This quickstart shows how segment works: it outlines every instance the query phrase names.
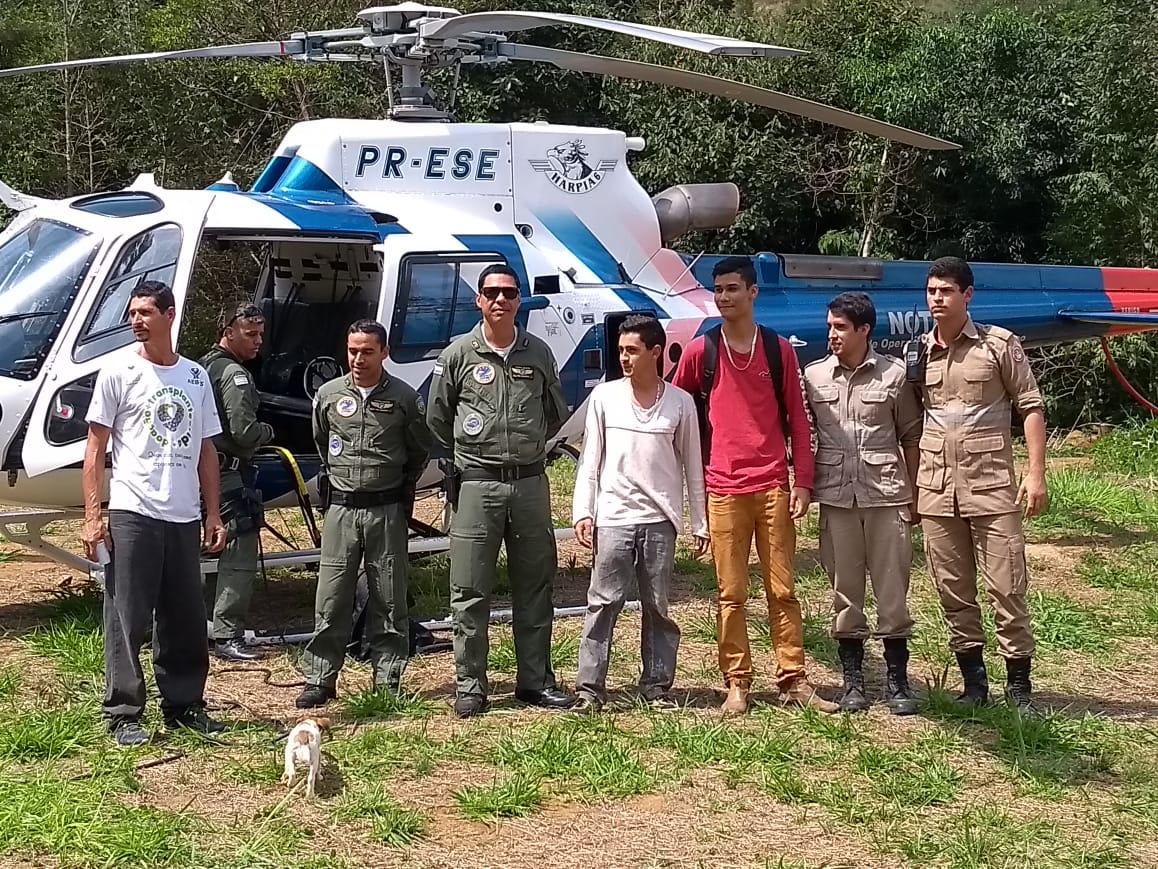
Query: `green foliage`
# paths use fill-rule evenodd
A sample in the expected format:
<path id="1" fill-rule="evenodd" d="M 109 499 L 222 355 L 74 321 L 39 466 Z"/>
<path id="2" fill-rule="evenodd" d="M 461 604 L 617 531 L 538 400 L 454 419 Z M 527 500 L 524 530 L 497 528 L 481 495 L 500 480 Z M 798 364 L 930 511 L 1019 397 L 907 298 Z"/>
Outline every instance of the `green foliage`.
<path id="1" fill-rule="evenodd" d="M 529 815 L 537 809 L 542 799 L 538 779 L 517 775 L 489 785 L 466 787 L 454 792 L 453 796 L 465 818 L 476 820 L 488 820 L 504 817 L 519 817 Z"/>
<path id="2" fill-rule="evenodd" d="M 403 847 L 414 843 L 426 832 L 427 820 L 423 814 L 400 805 L 380 783 L 359 790 L 345 793 L 334 813 L 335 820 L 341 821 L 358 820 L 370 820 L 373 838 L 393 847 Z"/>
<path id="3" fill-rule="evenodd" d="M 1158 420 L 1152 420 L 1143 424 L 1120 428 L 1097 440 L 1091 448 L 1095 467 L 1100 470 L 1121 474 L 1137 478 L 1158 478 Z"/>

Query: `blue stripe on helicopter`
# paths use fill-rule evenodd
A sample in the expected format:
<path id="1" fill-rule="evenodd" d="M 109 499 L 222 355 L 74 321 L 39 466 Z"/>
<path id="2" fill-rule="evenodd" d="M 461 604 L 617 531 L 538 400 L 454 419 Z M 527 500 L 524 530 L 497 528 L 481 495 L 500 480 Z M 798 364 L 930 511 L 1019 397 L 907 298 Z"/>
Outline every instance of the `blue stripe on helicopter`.
<path id="1" fill-rule="evenodd" d="M 258 193 L 241 194 L 274 210 L 304 232 L 352 234 L 378 239 L 394 234 L 408 234 L 408 230 L 396 222 L 378 223 L 365 208 L 355 205 L 319 204 L 304 202 L 299 199 L 288 199 L 278 195 Z"/>
<path id="2" fill-rule="evenodd" d="M 531 283 L 518 242 L 512 234 L 465 234 L 453 236 L 471 252 L 491 252 L 500 254 L 518 275 L 524 299 L 530 296 Z"/>
<path id="3" fill-rule="evenodd" d="M 656 311 L 661 319 L 668 316 L 663 307 L 641 290 L 626 284 L 620 265 L 612 254 L 573 211 L 560 209 L 551 209 L 536 213 L 536 217 L 551 234 L 566 248 L 577 256 L 584 264 L 592 272 L 632 310 L 647 309 Z"/>
<path id="4" fill-rule="evenodd" d="M 931 325 L 924 296 L 929 261 L 885 261 L 879 279 L 818 277 L 787 277 L 781 256 L 765 252 L 752 256 L 761 293 L 756 300 L 756 317 L 786 337 L 794 335 L 805 344 L 796 348 L 802 364 L 824 356 L 827 352 L 827 330 L 823 319 L 816 316 L 833 297 L 844 291 L 864 291 L 872 297 L 879 316 L 873 336 L 882 351 L 899 355 L 914 326 L 923 331 Z M 998 324 L 1022 336 L 1026 344 L 1098 335 L 1097 329 L 1058 316 L 1063 309 L 1091 311 L 1114 308 L 1104 288 L 1103 272 L 1095 267 L 1016 264 L 971 263 L 977 292 L 969 308 L 976 322 Z M 712 286 L 711 268 L 726 255 L 703 256 L 692 269 L 697 280 L 705 286 Z M 719 320 L 709 317 L 697 329 L 700 335 Z"/>

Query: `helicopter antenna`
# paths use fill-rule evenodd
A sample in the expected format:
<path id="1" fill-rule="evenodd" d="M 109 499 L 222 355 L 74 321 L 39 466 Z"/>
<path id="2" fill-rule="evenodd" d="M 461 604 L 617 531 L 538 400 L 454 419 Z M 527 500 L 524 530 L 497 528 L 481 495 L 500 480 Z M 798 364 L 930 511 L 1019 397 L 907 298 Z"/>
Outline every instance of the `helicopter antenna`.
<path id="1" fill-rule="evenodd" d="M 676 29 L 587 16 L 544 12 L 492 11 L 462 14 L 457 9 L 406 2 L 397 5 L 368 7 L 357 13 L 359 26 L 333 30 L 292 33 L 288 39 L 66 61 L 0 70 L 0 77 L 66 69 L 168 60 L 260 58 L 315 62 L 381 61 L 387 77 L 389 117 L 400 120 L 445 121 L 450 117 L 423 80 L 423 73 L 450 66 L 455 70 L 446 106 L 455 106 L 461 65 L 501 65 L 511 61 L 544 63 L 563 69 L 672 86 L 771 108 L 921 148 L 943 150 L 960 148 L 956 143 L 820 103 L 710 75 L 669 67 L 507 41 L 510 34 L 546 27 L 579 27 L 658 43 L 714 57 L 751 58 L 792 58 L 808 53 L 798 49 Z M 396 100 L 394 67 L 400 71 Z"/>

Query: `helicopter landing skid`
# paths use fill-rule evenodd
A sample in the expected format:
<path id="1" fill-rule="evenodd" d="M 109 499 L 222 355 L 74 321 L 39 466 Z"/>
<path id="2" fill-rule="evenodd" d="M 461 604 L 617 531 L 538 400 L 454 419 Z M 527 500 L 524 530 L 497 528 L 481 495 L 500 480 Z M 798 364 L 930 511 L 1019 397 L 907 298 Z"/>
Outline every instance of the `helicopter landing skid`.
<path id="1" fill-rule="evenodd" d="M 56 561 L 84 574 L 90 574 L 91 569 L 98 566 L 83 557 L 45 540 L 42 533 L 45 527 L 55 521 L 80 518 L 80 514 L 64 510 L 41 510 L 39 511 L 22 511 L 0 512 L 0 537 L 16 545 L 37 551 Z"/>

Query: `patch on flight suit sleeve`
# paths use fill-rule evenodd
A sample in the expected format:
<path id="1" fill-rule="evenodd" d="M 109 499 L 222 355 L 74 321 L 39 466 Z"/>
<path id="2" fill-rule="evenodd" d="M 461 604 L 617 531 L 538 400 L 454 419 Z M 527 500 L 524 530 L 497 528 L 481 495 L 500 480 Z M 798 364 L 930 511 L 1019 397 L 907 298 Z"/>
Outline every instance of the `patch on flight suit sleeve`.
<path id="1" fill-rule="evenodd" d="M 248 375 L 242 373 L 234 374 L 233 381 L 236 386 L 244 386 L 249 384 L 249 380 Z"/>
<path id="2" fill-rule="evenodd" d="M 1019 364 L 1025 362 L 1026 358 L 1024 353 L 1019 343 L 1012 343 L 1010 349 L 1011 355 L 1014 361 Z"/>
<path id="3" fill-rule="evenodd" d="M 432 375 L 439 376 L 443 374 L 444 370 L 444 365 L 440 362 L 436 361 L 433 367 Z"/>
<path id="4" fill-rule="evenodd" d="M 424 401 L 421 395 L 416 395 L 416 404 L 418 409 L 420 413 L 426 413 L 426 406 Z"/>

